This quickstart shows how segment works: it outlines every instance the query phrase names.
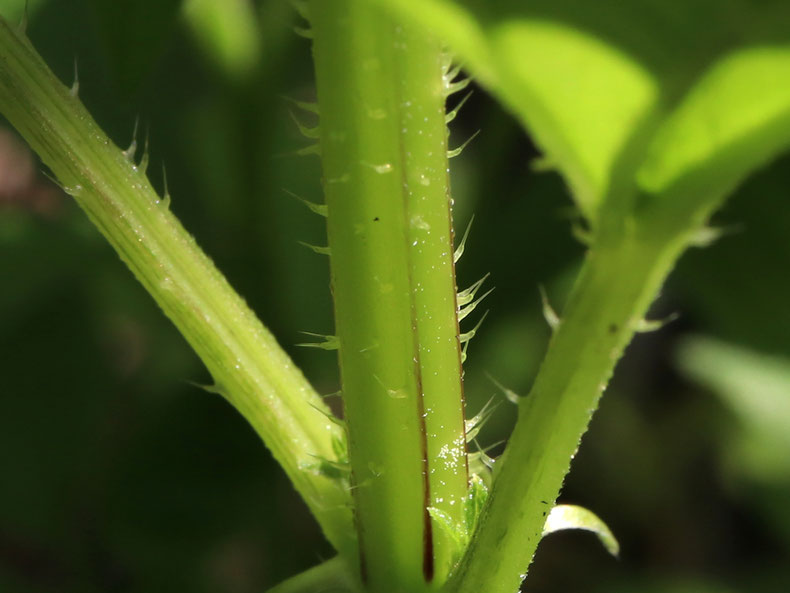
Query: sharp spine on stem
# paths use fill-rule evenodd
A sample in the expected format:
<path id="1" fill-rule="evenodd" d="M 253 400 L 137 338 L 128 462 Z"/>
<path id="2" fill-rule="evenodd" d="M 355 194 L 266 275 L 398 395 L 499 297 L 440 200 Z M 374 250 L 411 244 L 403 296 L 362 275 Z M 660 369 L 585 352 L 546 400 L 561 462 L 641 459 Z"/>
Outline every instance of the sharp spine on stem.
<path id="1" fill-rule="evenodd" d="M 74 76 L 73 83 L 69 91 L 69 93 L 72 97 L 77 98 L 79 93 L 79 85 L 78 68 L 78 64 L 77 55 L 74 58 Z"/>
<path id="2" fill-rule="evenodd" d="M 345 421 L 341 419 L 336 416 L 330 411 L 321 409 L 317 406 L 310 404 L 310 406 L 325 417 L 330 421 L 340 427 L 345 429 L 346 425 Z"/>
<path id="3" fill-rule="evenodd" d="M 300 101 L 284 95 L 281 97 L 286 101 L 297 107 L 302 110 L 315 115 L 319 115 L 319 108 L 317 102 Z"/>
<path id="4" fill-rule="evenodd" d="M 287 194 L 300 202 L 313 212 L 323 217 L 328 217 L 328 206 L 325 204 L 321 204 L 310 201 L 286 189 L 282 190 Z"/>
<path id="5" fill-rule="evenodd" d="M 67 186 L 63 185 L 60 181 L 45 171 L 42 171 L 42 174 L 47 178 L 65 193 L 70 196 L 75 197 L 82 193 L 83 188 L 79 183 L 72 187 Z"/>
<path id="6" fill-rule="evenodd" d="M 495 459 L 487 455 L 486 451 L 491 449 L 501 443 L 495 443 L 483 449 L 475 439 L 469 444 L 473 444 L 477 447 L 477 451 L 468 454 L 470 463 L 472 465 L 479 462 L 488 469 L 492 469 L 495 462 Z"/>
<path id="7" fill-rule="evenodd" d="M 312 40 L 314 37 L 313 30 L 308 27 L 304 27 L 296 26 L 292 28 L 295 34 L 306 39 Z"/>
<path id="8" fill-rule="evenodd" d="M 462 144 L 458 147 L 454 149 L 447 151 L 447 158 L 453 158 L 461 154 L 466 147 L 480 132 L 480 129 L 474 133 Z"/>
<path id="9" fill-rule="evenodd" d="M 463 344 L 461 355 L 461 359 L 462 363 L 465 362 L 467 355 L 467 351 L 469 343 L 475 336 L 488 314 L 487 310 L 481 317 L 477 323 L 472 330 L 467 332 L 459 334 L 459 343 Z"/>
<path id="10" fill-rule="evenodd" d="M 217 383 L 211 384 L 204 384 L 192 381 L 186 381 L 191 385 L 208 393 L 209 393 L 226 397 L 226 393 Z"/>
<path id="11" fill-rule="evenodd" d="M 489 295 L 493 292 L 495 287 L 493 287 L 478 298 L 474 300 L 470 303 L 464 306 L 459 308 L 458 313 L 458 322 L 462 321 L 466 317 L 473 312 L 478 305 L 480 303 Z"/>
<path id="12" fill-rule="evenodd" d="M 301 134 L 305 137 L 312 140 L 318 140 L 320 137 L 320 130 L 319 126 L 312 126 L 314 127 L 307 126 L 301 122 L 293 111 L 289 109 L 289 114 L 295 123 Z"/>
<path id="13" fill-rule="evenodd" d="M 453 65 L 451 61 L 447 65 L 445 71 L 443 75 L 444 79 L 449 83 L 460 73 L 462 69 L 462 65 L 459 63 Z"/>
<path id="14" fill-rule="evenodd" d="M 459 81 L 450 83 L 446 85 L 445 90 L 445 96 L 449 97 L 451 95 L 455 93 L 465 89 L 471 82 L 472 78 L 466 78 Z"/>
<path id="15" fill-rule="evenodd" d="M 643 318 L 637 321 L 633 330 L 638 333 L 648 333 L 660 330 L 666 325 L 678 319 L 679 315 L 676 311 L 663 319 L 657 320 L 650 320 Z"/>
<path id="16" fill-rule="evenodd" d="M 693 232 L 689 244 L 694 247 L 699 247 L 704 248 L 710 246 L 724 236 L 742 231 L 742 225 L 733 225 L 735 226 L 723 227 L 703 226 Z"/>
<path id="17" fill-rule="evenodd" d="M 449 61 L 442 77 L 445 98 L 466 88 L 470 83 L 472 79 L 470 76 L 456 82 L 455 79 L 460 73 L 462 69 L 462 64 L 457 64 L 453 67 Z"/>
<path id="18" fill-rule="evenodd" d="M 149 129 L 146 125 L 146 130 L 144 144 L 143 153 L 140 162 L 138 166 L 138 171 L 145 175 L 149 162 Z"/>
<path id="19" fill-rule="evenodd" d="M 50 181 L 54 184 L 60 189 L 66 193 L 69 193 L 67 189 L 60 181 L 45 170 L 42 170 L 41 173 Z"/>
<path id="20" fill-rule="evenodd" d="M 164 163 L 162 164 L 163 180 L 163 196 L 159 203 L 166 208 L 169 208 L 171 199 L 168 187 L 167 177 L 166 173 L 166 169 Z"/>
<path id="21" fill-rule="evenodd" d="M 471 339 L 475 337 L 476 333 L 479 329 L 488 314 L 487 310 L 481 317 L 478 321 L 476 325 L 470 331 L 466 332 L 460 334 L 459 338 L 459 342 L 464 344 L 468 343 Z"/>
<path id="22" fill-rule="evenodd" d="M 476 293 L 485 281 L 490 275 L 488 272 L 486 275 L 466 289 L 462 290 L 457 293 L 457 306 L 459 310 L 464 306 L 472 302 L 475 298 Z"/>
<path id="23" fill-rule="evenodd" d="M 300 156 L 316 155 L 321 156 L 320 142 L 316 142 L 312 144 L 300 149 L 296 150 L 293 154 Z"/>
<path id="24" fill-rule="evenodd" d="M 457 248 L 455 249 L 453 257 L 453 263 L 456 265 L 464 253 L 466 241 L 468 237 L 472 224 L 474 220 L 474 214 L 470 218 L 469 222 L 460 242 Z"/>
<path id="25" fill-rule="evenodd" d="M 123 156 L 131 163 L 133 163 L 136 152 L 137 146 L 137 135 L 139 123 L 139 115 L 135 119 L 131 143 L 127 149 L 123 151 Z"/>
<path id="26" fill-rule="evenodd" d="M 469 91 L 456 105 L 452 110 L 446 113 L 445 118 L 445 123 L 448 124 L 454 120 L 465 103 L 471 96 L 473 93 L 473 91 Z"/>
<path id="27" fill-rule="evenodd" d="M 331 248 L 328 246 L 319 246 L 310 244 L 302 241 L 298 241 L 298 243 L 306 247 L 312 251 L 318 254 L 325 255 L 331 255 Z"/>
<path id="28" fill-rule="evenodd" d="M 562 321 L 550 304 L 547 294 L 542 284 L 538 286 L 541 298 L 542 310 L 544 318 L 552 330 L 554 330 L 559 326 Z"/>
<path id="29" fill-rule="evenodd" d="M 471 419 L 465 420 L 465 432 L 467 443 L 471 443 L 476 437 L 481 429 L 490 418 L 493 413 L 497 408 L 499 403 L 494 404 L 494 397 L 491 397 L 477 414 L 473 417 Z"/>
<path id="30" fill-rule="evenodd" d="M 336 335 L 327 335 L 304 331 L 299 333 L 318 338 L 324 341 L 318 342 L 307 342 L 295 344 L 296 346 L 322 349 L 327 350 L 335 350 L 339 349 L 339 341 Z"/>
<path id="31" fill-rule="evenodd" d="M 26 31 L 29 20 L 28 19 L 28 4 L 29 4 L 28 0 L 25 0 L 22 16 L 17 26 L 17 30 L 19 34 L 24 35 L 26 34 Z"/>
<path id="32" fill-rule="evenodd" d="M 593 233 L 587 228 L 586 228 L 582 222 L 576 221 L 571 224 L 571 235 L 584 246 L 589 247 L 593 244 Z"/>
<path id="33" fill-rule="evenodd" d="M 523 396 L 520 395 L 511 389 L 508 388 L 495 379 L 493 376 L 486 372 L 487 378 L 502 392 L 506 399 L 512 403 L 517 404 L 520 402 Z"/>

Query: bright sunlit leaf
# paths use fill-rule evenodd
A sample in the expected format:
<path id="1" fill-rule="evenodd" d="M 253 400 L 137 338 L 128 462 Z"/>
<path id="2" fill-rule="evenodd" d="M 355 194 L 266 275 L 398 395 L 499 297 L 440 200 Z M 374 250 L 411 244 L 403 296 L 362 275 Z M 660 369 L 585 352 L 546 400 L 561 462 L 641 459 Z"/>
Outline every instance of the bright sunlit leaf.
<path id="1" fill-rule="evenodd" d="M 712 0 L 673 1 L 637 0 L 627 3 L 603 0 L 598 2 L 534 0 L 530 2 L 458 0 L 374 0 L 405 18 L 419 22 L 446 42 L 473 76 L 515 114 L 566 181 L 580 210 L 594 228 L 603 215 L 627 216 L 637 202 L 631 198 L 640 191 L 682 204 L 700 205 L 703 216 L 753 170 L 785 150 L 790 142 L 790 54 L 787 32 L 790 28 L 790 4 L 727 2 L 727 10 Z M 676 222 L 680 226 L 689 215 L 677 207 Z M 705 22 L 705 28 L 694 27 L 695 22 Z"/>
<path id="2" fill-rule="evenodd" d="M 593 532 L 609 553 L 615 556 L 619 556 L 619 544 L 608 526 L 594 513 L 582 507 L 574 505 L 557 505 L 552 509 L 547 518 L 543 531 L 543 536 L 562 530 L 571 529 L 580 529 Z"/>
<path id="3" fill-rule="evenodd" d="M 694 187 L 705 187 L 709 192 L 719 188 L 726 190 L 753 169 L 761 165 L 790 143 L 790 55 L 790 45 L 749 48 L 726 55 L 714 64 L 691 90 L 657 132 L 638 177 L 641 187 L 649 193 L 660 193 L 692 176 L 697 178 Z"/>

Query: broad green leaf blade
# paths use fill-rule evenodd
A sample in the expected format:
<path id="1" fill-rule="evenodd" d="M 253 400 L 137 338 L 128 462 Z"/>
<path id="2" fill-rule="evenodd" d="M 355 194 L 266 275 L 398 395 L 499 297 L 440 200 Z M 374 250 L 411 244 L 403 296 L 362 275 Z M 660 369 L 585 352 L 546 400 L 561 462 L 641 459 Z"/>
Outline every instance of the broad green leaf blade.
<path id="1" fill-rule="evenodd" d="M 746 48 L 725 55 L 715 62 L 687 94 L 658 130 L 648 151 L 647 157 L 638 173 L 638 182 L 643 191 L 653 194 L 672 194 L 679 200 L 726 194 L 751 171 L 763 164 L 790 145 L 790 44 Z"/>
<path id="2" fill-rule="evenodd" d="M 596 220 L 598 206 L 610 188 L 613 167 L 628 143 L 633 131 L 638 128 L 654 106 L 658 93 L 657 82 L 644 67 L 619 50 L 582 31 L 557 23 L 536 20 L 521 19 L 503 23 L 490 31 L 489 38 L 501 78 L 503 98 L 533 133 L 537 141 L 565 175 L 579 207 L 590 221 Z"/>
<path id="3" fill-rule="evenodd" d="M 594 513 L 582 507 L 574 505 L 557 505 L 552 509 L 547 518 L 543 531 L 543 536 L 562 530 L 571 529 L 580 529 L 593 532 L 598 538 L 609 553 L 616 557 L 619 553 L 619 544 L 608 526 Z"/>

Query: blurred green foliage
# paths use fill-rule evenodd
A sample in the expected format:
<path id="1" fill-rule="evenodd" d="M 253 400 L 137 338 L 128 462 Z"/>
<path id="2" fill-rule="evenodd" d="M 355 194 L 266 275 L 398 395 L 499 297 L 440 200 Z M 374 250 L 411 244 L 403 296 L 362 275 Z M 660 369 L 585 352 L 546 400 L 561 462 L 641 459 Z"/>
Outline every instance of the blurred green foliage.
<path id="1" fill-rule="evenodd" d="M 9 150 L 0 154 L 0 592 L 257 592 L 331 554 L 301 502 L 249 427 L 224 401 L 191 385 L 207 380 L 201 364 L 73 203 L 38 173 L 21 189 L 5 191 Z M 751 467 L 762 459 L 786 459 L 789 386 L 775 377 L 790 373 L 790 243 L 790 159 L 784 158 L 748 181 L 714 220 L 726 232 L 713 246 L 686 254 L 655 306 L 655 317 L 680 312 L 680 318 L 659 332 L 637 338 L 622 363 L 576 459 L 560 501 L 590 507 L 611 527 L 623 547 L 620 562 L 610 559 L 589 534 L 560 533 L 543 542 L 526 586 L 530 592 L 570 590 L 663 593 L 771 593 L 790 590 L 790 476 L 787 462 Z M 77 59 L 81 98 L 119 146 L 128 144 L 137 115 L 149 138 L 154 183 L 161 187 L 160 162 L 166 163 L 173 210 L 323 393 L 338 389 L 333 354 L 295 349 L 301 331 L 332 332 L 327 263 L 297 242 L 323 243 L 323 223 L 282 190 L 320 201 L 320 167 L 316 160 L 291 154 L 303 145 L 282 96 L 308 100 L 314 94 L 308 43 L 291 32 L 296 17 L 284 1 L 227 4 L 257 17 L 239 36 L 229 35 L 217 19 L 195 17 L 174 0 L 40 0 L 30 4 L 29 36 L 59 77 L 70 84 Z M 497 391 L 487 374 L 519 393 L 527 392 L 550 334 L 541 317 L 538 284 L 544 284 L 558 311 L 583 251 L 570 234 L 568 193 L 556 175 L 531 171 L 537 150 L 495 102 L 477 91 L 453 125 L 453 146 L 480 128 L 481 134 L 452 164 L 457 229 L 476 219 L 458 273 L 462 288 L 490 271 L 496 290 L 489 298 L 491 313 L 469 352 L 466 376 L 467 402 L 472 415 Z M 505 439 L 516 410 L 504 401 L 478 440 L 483 447 Z M 774 395 L 772 428 L 756 421 L 742 402 L 763 401 L 769 388 Z M 22 2 L 3 1 L 0 10 L 11 19 L 20 15 Z M 255 61 L 244 58 L 251 43 L 259 51 Z M 717 342 L 688 341 L 697 334 L 717 338 Z"/>

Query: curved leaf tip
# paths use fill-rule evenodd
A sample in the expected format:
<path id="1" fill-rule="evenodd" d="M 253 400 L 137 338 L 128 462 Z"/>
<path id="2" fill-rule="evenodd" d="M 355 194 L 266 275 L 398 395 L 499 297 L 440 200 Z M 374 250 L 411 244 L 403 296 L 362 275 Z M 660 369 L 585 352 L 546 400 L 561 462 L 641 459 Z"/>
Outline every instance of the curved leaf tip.
<path id="1" fill-rule="evenodd" d="M 581 529 L 593 532 L 611 555 L 618 557 L 620 549 L 618 542 L 609 528 L 599 517 L 589 510 L 576 505 L 557 505 L 552 509 L 547 518 L 542 532 L 543 536 L 565 529 Z"/>
<path id="2" fill-rule="evenodd" d="M 709 191 L 723 178 L 730 183 L 737 181 L 790 144 L 790 87 L 786 83 L 790 73 L 790 45 L 748 47 L 725 55 L 709 68 L 659 129 L 650 147 L 646 160 L 637 174 L 638 183 L 645 192 L 656 194 L 663 192 L 686 176 L 695 175 L 705 179 L 699 183 Z"/>

